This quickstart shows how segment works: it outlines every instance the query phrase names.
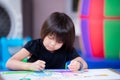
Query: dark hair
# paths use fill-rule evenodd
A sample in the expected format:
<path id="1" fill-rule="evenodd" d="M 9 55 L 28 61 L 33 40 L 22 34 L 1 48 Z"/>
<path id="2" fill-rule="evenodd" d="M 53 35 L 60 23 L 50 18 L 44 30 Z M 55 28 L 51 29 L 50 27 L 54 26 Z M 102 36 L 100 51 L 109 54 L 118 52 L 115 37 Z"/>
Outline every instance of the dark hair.
<path id="1" fill-rule="evenodd" d="M 75 30 L 73 22 L 70 17 L 65 14 L 66 13 L 55 12 L 53 13 L 47 18 L 43 24 L 43 25 L 41 29 L 41 39 L 43 40 L 47 35 L 51 34 L 55 34 L 57 42 L 58 41 L 62 41 L 64 43 L 63 46 L 65 46 L 66 50 L 66 51 L 71 52 L 72 51 L 75 38 Z"/>

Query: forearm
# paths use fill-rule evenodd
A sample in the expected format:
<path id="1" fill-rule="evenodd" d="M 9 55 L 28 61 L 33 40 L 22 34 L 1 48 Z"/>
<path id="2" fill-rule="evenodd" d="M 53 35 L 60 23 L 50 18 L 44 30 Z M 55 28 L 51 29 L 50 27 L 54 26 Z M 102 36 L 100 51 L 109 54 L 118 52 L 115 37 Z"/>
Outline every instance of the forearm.
<path id="1" fill-rule="evenodd" d="M 6 67 L 13 70 L 30 70 L 29 67 L 29 65 L 32 63 L 28 63 L 16 60 L 10 60 L 6 63 Z"/>

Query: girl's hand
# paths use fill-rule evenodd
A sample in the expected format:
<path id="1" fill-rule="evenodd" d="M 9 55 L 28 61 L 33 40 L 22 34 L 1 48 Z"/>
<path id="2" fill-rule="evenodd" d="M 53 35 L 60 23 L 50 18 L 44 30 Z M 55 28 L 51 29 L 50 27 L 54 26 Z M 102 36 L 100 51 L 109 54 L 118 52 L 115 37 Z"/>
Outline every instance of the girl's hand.
<path id="1" fill-rule="evenodd" d="M 69 69 L 74 72 L 78 71 L 80 68 L 80 62 L 76 61 L 77 60 L 72 60 L 68 66 Z"/>
<path id="2" fill-rule="evenodd" d="M 45 61 L 39 60 L 36 61 L 32 63 L 30 63 L 29 67 L 28 65 L 29 69 L 29 70 L 33 70 L 37 71 L 42 70 L 45 68 Z"/>

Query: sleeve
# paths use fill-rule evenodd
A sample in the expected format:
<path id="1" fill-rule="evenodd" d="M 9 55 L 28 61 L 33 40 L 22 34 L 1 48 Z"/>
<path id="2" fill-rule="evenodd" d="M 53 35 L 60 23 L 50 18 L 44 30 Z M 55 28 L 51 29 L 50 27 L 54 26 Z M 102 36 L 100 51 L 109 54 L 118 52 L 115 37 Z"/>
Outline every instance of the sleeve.
<path id="1" fill-rule="evenodd" d="M 23 48 L 27 49 L 30 53 L 35 55 L 36 51 L 36 48 L 37 42 L 34 40 L 27 42 L 24 46 Z"/>
<path id="2" fill-rule="evenodd" d="M 80 56 L 76 50 L 74 47 L 72 53 L 68 54 L 67 61 L 68 59 L 68 61 L 73 59 L 77 57 L 81 57 Z"/>

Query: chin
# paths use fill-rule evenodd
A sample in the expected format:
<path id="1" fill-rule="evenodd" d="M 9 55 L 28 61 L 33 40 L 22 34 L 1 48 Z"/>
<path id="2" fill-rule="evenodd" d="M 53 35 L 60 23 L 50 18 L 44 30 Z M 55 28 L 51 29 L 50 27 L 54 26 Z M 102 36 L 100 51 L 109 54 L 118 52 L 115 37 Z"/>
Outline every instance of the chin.
<path id="1" fill-rule="evenodd" d="M 49 49 L 47 49 L 48 51 L 53 52 L 55 50 Z"/>

